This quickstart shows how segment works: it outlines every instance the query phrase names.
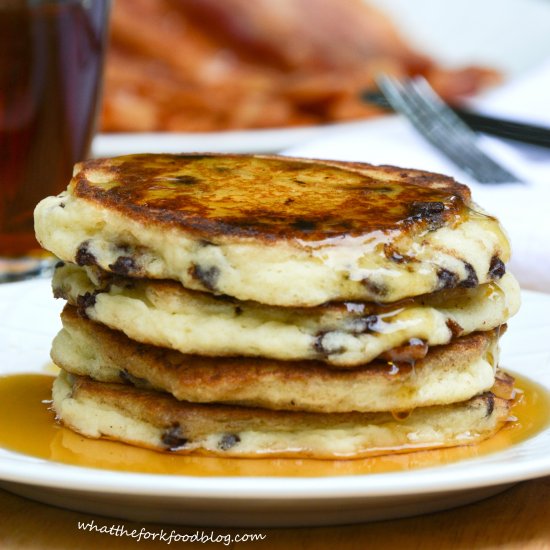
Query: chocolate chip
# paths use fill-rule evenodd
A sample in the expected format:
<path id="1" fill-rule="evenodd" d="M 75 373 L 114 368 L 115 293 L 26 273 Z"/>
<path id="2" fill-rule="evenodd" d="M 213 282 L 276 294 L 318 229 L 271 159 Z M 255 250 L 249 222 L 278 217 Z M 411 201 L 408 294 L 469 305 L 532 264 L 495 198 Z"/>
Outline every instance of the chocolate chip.
<path id="1" fill-rule="evenodd" d="M 212 291 L 216 290 L 217 283 L 220 273 L 219 267 L 213 266 L 207 268 L 194 264 L 190 269 L 190 275 L 194 278 L 200 281 L 204 286 L 206 288 Z"/>
<path id="2" fill-rule="evenodd" d="M 495 255 L 491 260 L 489 269 L 488 274 L 491 279 L 501 279 L 506 272 L 506 268 L 505 265 L 499 257 Z"/>
<path id="3" fill-rule="evenodd" d="M 387 258 L 391 261 L 399 264 L 414 261 L 413 257 L 403 254 L 394 249 L 390 243 L 386 243 L 384 246 L 384 253 Z"/>
<path id="4" fill-rule="evenodd" d="M 486 400 L 487 408 L 486 417 L 490 417 L 492 414 L 494 410 L 495 401 L 495 397 L 493 393 L 491 392 L 487 392 L 483 395 L 488 399 Z"/>
<path id="5" fill-rule="evenodd" d="M 137 268 L 136 262 L 134 258 L 129 256 L 119 256 L 113 264 L 108 265 L 109 269 L 115 273 L 121 275 L 128 275 L 136 272 Z"/>
<path id="6" fill-rule="evenodd" d="M 454 273 L 446 269 L 441 268 L 437 271 L 438 285 L 439 290 L 443 289 L 447 289 L 454 288 L 457 286 L 459 280 L 458 276 Z"/>
<path id="7" fill-rule="evenodd" d="M 331 355 L 338 355 L 344 353 L 346 350 L 346 348 L 342 346 L 335 348 L 334 346 L 330 347 L 330 342 L 326 341 L 328 336 L 334 333 L 330 331 L 323 331 L 318 333 L 313 346 L 316 352 L 320 354 L 325 357 Z"/>
<path id="8" fill-rule="evenodd" d="M 96 297 L 101 291 L 94 291 L 93 293 L 87 292 L 84 294 L 78 296 L 76 301 L 77 311 L 78 315 L 83 318 L 87 319 L 88 317 L 87 312 L 86 314 L 86 309 L 95 305 L 96 301 Z"/>
<path id="9" fill-rule="evenodd" d="M 411 205 L 409 211 L 409 216 L 413 217 L 424 218 L 429 218 L 440 214 L 444 211 L 445 207 L 442 202 L 428 202 L 414 201 Z"/>
<path id="10" fill-rule="evenodd" d="M 379 321 L 379 317 L 375 314 L 370 314 L 370 315 L 360 318 L 360 325 L 362 328 L 361 333 L 375 332 L 376 331 L 375 327 Z"/>
<path id="11" fill-rule="evenodd" d="M 321 332 L 319 333 L 318 333 L 314 342 L 313 346 L 316 352 L 322 355 L 326 356 L 329 352 L 325 348 L 323 344 L 323 340 L 326 334 L 326 332 Z"/>
<path id="12" fill-rule="evenodd" d="M 243 312 L 242 308 L 240 306 L 236 306 L 234 312 L 236 316 L 240 316 Z"/>
<path id="13" fill-rule="evenodd" d="M 465 268 L 467 272 L 467 278 L 460 282 L 459 286 L 465 288 L 472 288 L 477 286 L 479 281 L 475 270 L 470 263 L 465 262 Z"/>
<path id="14" fill-rule="evenodd" d="M 66 292 L 63 288 L 59 287 L 55 287 L 57 288 L 53 288 L 53 295 L 55 299 L 59 299 L 59 298 L 67 300 L 68 296 Z"/>
<path id="15" fill-rule="evenodd" d="M 390 260 L 396 263 L 403 263 L 405 260 L 405 256 L 402 255 L 396 252 L 393 252 L 389 257 Z"/>
<path id="16" fill-rule="evenodd" d="M 59 202 L 59 207 L 63 209 L 65 208 L 65 203 L 61 202 L 60 204 Z"/>
<path id="17" fill-rule="evenodd" d="M 66 263 L 62 261 L 58 261 L 55 265 L 55 269 L 57 269 L 63 267 L 65 264 Z"/>
<path id="18" fill-rule="evenodd" d="M 86 309 L 86 308 L 94 306 L 96 302 L 96 297 L 97 293 L 96 292 L 90 293 L 91 292 L 86 292 L 86 293 L 77 297 L 77 305 L 78 307 Z"/>
<path id="19" fill-rule="evenodd" d="M 316 224 L 314 221 L 299 219 L 296 220 L 290 224 L 293 228 L 304 231 L 312 231 L 316 229 Z"/>
<path id="20" fill-rule="evenodd" d="M 119 371 L 119 376 L 124 383 L 138 387 L 149 387 L 149 383 L 145 379 L 134 376 L 125 369 Z"/>
<path id="21" fill-rule="evenodd" d="M 225 434 L 221 439 L 218 444 L 218 448 L 225 451 L 233 447 L 242 440 L 240 438 L 237 434 Z"/>
<path id="22" fill-rule="evenodd" d="M 387 288 L 382 284 L 376 282 L 369 278 L 361 279 L 361 282 L 374 296 L 381 297 L 385 296 L 387 293 Z"/>
<path id="23" fill-rule="evenodd" d="M 96 265 L 97 263 L 96 257 L 89 251 L 89 241 L 83 241 L 79 246 L 76 253 L 75 258 L 75 262 L 80 266 L 85 266 Z"/>
<path id="24" fill-rule="evenodd" d="M 170 450 L 176 450 L 183 447 L 188 443 L 188 439 L 184 437 L 179 423 L 176 423 L 167 429 L 163 434 L 161 438 L 162 443 Z"/>
<path id="25" fill-rule="evenodd" d="M 201 181 L 200 179 L 194 176 L 190 175 L 183 175 L 179 176 L 171 177 L 170 180 L 175 182 L 187 185 L 191 185 L 200 183 Z"/>
<path id="26" fill-rule="evenodd" d="M 443 214 L 445 210 L 445 204 L 439 201 L 431 202 L 414 201 L 409 208 L 409 218 L 416 220 L 424 220 L 428 222 L 428 229 L 433 230 L 437 229 L 443 225 Z"/>

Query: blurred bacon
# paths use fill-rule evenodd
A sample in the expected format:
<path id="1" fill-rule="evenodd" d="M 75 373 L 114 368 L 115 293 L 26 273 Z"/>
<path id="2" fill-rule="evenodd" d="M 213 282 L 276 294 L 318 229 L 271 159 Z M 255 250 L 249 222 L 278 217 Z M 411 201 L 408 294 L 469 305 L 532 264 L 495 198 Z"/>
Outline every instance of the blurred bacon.
<path id="1" fill-rule="evenodd" d="M 365 118 L 380 113 L 375 107 L 362 103 L 360 91 L 374 86 L 373 76 L 381 72 L 404 76 L 423 73 L 447 99 L 475 92 L 497 77 L 494 71 L 473 67 L 454 72 L 442 69 L 425 56 L 416 52 L 405 43 L 386 16 L 359 0 L 116 0 L 112 6 L 111 43 L 107 58 L 102 123 L 103 131 L 208 131 L 225 129 L 290 126 Z"/>

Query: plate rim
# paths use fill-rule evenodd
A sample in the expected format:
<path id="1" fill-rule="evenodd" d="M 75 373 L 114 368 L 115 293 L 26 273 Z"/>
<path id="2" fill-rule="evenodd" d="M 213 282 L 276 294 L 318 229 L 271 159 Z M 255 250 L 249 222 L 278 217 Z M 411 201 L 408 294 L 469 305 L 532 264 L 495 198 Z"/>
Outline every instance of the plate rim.
<path id="1" fill-rule="evenodd" d="M 237 500 L 263 500 L 278 501 L 290 498 L 304 500 L 378 498 L 443 493 L 509 484 L 550 474 L 550 460 L 543 455 L 517 462 L 520 467 L 507 461 L 500 463 L 493 461 L 505 451 L 498 451 L 440 466 L 430 467 L 412 471 L 313 477 L 285 476 L 272 477 L 266 476 L 197 476 L 125 472 L 71 465 L 30 456 L 0 448 L 0 485 L 5 482 L 83 492 L 88 494 L 101 493 L 153 497 L 199 499 L 222 501 Z M 545 440 L 546 448 L 550 449 L 550 423 L 534 436 L 511 447 L 519 453 L 535 441 Z M 50 281 L 40 279 L 0 286 L 0 298 L 24 286 L 45 285 Z M 521 290 L 524 303 L 545 302 L 550 306 L 550 294 L 526 290 Z M 0 367 L 0 376 L 14 373 L 9 367 Z M 539 384 L 550 391 L 550 379 L 543 381 Z M 36 373 L 37 369 L 30 368 L 27 372 Z"/>

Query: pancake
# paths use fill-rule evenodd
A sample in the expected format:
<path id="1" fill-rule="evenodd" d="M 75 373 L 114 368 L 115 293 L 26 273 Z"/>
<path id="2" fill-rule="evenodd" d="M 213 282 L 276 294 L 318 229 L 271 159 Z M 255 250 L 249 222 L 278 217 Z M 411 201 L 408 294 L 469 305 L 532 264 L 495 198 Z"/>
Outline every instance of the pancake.
<path id="1" fill-rule="evenodd" d="M 498 359 L 498 331 L 478 333 L 461 338 L 448 345 L 431 349 L 425 358 L 412 363 L 377 361 L 353 370 L 333 369 L 318 361 L 281 361 L 258 358 L 211 358 L 185 354 L 165 349 L 136 343 L 120 332 L 79 317 L 74 308 L 67 306 L 62 314 L 63 328 L 54 340 L 51 354 L 53 362 L 70 373 L 88 376 L 99 381 L 113 383 L 132 383 L 139 387 L 152 388 L 170 393 L 178 399 L 193 402 L 212 402 L 237 404 L 276 409 L 320 412 L 381 411 L 402 411 L 423 406 L 451 403 L 468 399 L 491 388 Z"/>
<path id="2" fill-rule="evenodd" d="M 513 378 L 502 375 L 500 384 L 507 392 L 506 398 L 497 397 L 489 391 L 470 400 L 452 405 L 419 408 L 400 418 L 389 413 L 322 414 L 280 411 L 222 405 L 201 405 L 178 401 L 169 395 L 122 385 L 97 382 L 85 377 L 75 377 L 62 371 L 54 383 L 53 406 L 58 418 L 67 426 L 87 437 L 112 439 L 152 449 L 182 454 L 197 453 L 230 457 L 295 457 L 333 459 L 347 459 L 420 449 L 448 447 L 476 443 L 494 434 L 509 419 Z"/>
<path id="3" fill-rule="evenodd" d="M 501 278 L 511 250 L 497 220 L 483 213 L 471 200 L 468 188 L 449 177 L 422 171 L 359 163 L 244 155 L 144 155 L 89 160 L 77 165 L 67 192 L 43 200 L 34 211 L 37 240 L 61 259 L 84 266 L 98 266 L 107 271 L 130 277 L 179 280 L 186 288 L 272 305 L 310 307 L 330 301 L 357 300 L 385 303 L 455 287 L 472 287 Z"/>
<path id="4" fill-rule="evenodd" d="M 362 303 L 334 303 L 312 308 L 285 308 L 216 297 L 211 294 L 188 290 L 174 282 L 105 277 L 89 277 L 83 268 L 67 264 L 56 269 L 53 281 L 54 295 L 66 298 L 71 304 L 79 307 L 81 314 L 123 332 L 136 341 L 174 349 L 184 353 L 212 356 L 252 356 L 286 360 L 319 360 L 340 368 L 354 368 L 382 355 L 390 359 L 396 356 L 396 349 L 405 346 L 399 353 L 403 360 L 423 357 L 429 346 L 448 344 L 455 337 L 479 330 L 490 330 L 503 324 L 518 310 L 520 298 L 519 287 L 511 274 L 505 274 L 498 284 L 493 282 L 470 289 L 458 288 L 386 306 Z"/>

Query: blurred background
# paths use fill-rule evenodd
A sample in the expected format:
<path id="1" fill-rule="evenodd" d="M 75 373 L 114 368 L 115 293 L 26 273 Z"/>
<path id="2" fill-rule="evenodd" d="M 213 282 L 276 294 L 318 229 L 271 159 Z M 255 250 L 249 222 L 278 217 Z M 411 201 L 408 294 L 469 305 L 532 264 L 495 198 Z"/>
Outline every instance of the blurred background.
<path id="1" fill-rule="evenodd" d="M 362 101 L 361 91 L 374 88 L 373 76 L 382 72 L 404 77 L 422 73 L 449 102 L 481 93 L 542 63 L 550 55 L 550 3 L 546 0 L 312 0 L 114 0 L 111 21 L 110 46 L 107 58 L 101 127 L 102 132 L 216 132 L 223 130 L 297 127 L 364 119 L 381 114 L 379 109 Z"/>

